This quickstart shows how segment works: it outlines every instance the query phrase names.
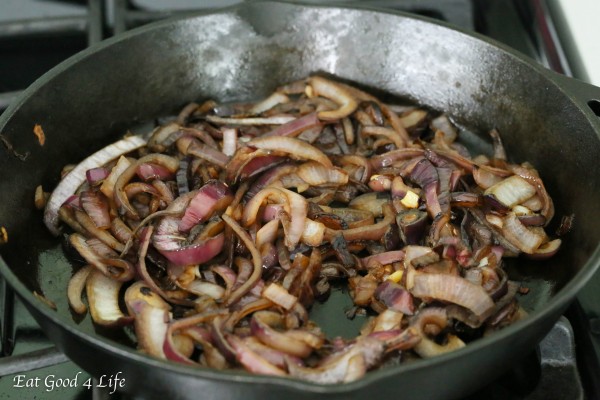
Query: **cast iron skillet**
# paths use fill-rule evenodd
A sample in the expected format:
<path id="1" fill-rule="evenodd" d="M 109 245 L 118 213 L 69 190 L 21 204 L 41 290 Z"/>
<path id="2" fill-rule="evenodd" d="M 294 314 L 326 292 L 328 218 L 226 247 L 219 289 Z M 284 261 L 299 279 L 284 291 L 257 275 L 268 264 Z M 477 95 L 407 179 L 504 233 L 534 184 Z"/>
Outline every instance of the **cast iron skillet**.
<path id="1" fill-rule="evenodd" d="M 600 99 L 600 89 L 558 76 L 494 42 L 413 16 L 360 9 L 332 8 L 273 2 L 250 2 L 218 13 L 162 22 L 138 29 L 84 51 L 52 70 L 31 86 L 0 118 L 0 130 L 19 152 L 31 152 L 25 162 L 4 151 L 0 157 L 0 222 L 8 230 L 9 242 L 1 248 L 0 270 L 56 345 L 83 368 L 95 375 L 123 373 L 127 392 L 139 391 L 148 398 L 248 399 L 253 398 L 404 398 L 448 399 L 466 395 L 491 380 L 527 352 L 543 337 L 599 265 L 600 177 L 595 166 L 600 157 L 600 121 L 586 102 Z M 399 98 L 415 101 L 450 114 L 455 121 L 471 128 L 463 137 L 475 151 L 489 150 L 485 132 L 497 127 L 513 160 L 532 162 L 539 170 L 556 204 L 557 217 L 575 212 L 575 225 L 556 258 L 538 264 L 519 259 L 519 266 L 510 269 L 511 276 L 532 289 L 521 301 L 531 317 L 451 354 L 368 373 L 364 379 L 346 385 L 322 386 L 295 380 L 191 368 L 154 359 L 132 350 L 125 335 L 113 334 L 111 340 L 95 331 L 88 319 L 76 323 L 66 304 L 65 285 L 73 269 L 61 250 L 60 242 L 44 229 L 41 213 L 33 208 L 33 190 L 40 183 L 48 190 L 55 186 L 62 165 L 80 161 L 84 156 L 120 137 L 129 128 L 159 116 L 173 113 L 189 101 L 213 98 L 221 101 L 260 98 L 280 84 L 317 72 L 333 74 L 367 88 L 379 88 Z M 333 304 L 317 311 L 315 318 L 330 320 L 325 330 L 345 324 L 343 312 Z M 42 148 L 31 131 L 36 123 L 42 126 L 48 139 Z M 56 303 L 59 311 L 51 310 L 32 295 L 35 289 Z"/>

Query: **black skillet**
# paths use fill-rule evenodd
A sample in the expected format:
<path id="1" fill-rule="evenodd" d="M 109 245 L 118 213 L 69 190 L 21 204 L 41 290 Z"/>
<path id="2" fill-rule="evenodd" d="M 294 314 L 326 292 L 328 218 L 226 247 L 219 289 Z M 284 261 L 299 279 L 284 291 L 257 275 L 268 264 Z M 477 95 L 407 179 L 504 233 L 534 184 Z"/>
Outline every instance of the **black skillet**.
<path id="1" fill-rule="evenodd" d="M 126 380 L 125 390 L 156 398 L 242 399 L 259 398 L 356 398 L 449 399 L 467 395 L 494 378 L 536 345 L 599 266 L 600 177 L 597 166 L 600 155 L 600 121 L 590 108 L 599 104 L 600 89 L 552 73 L 495 42 L 408 14 L 268 2 L 250 2 L 216 13 L 156 23 L 114 38 L 74 56 L 39 79 L 0 117 L 0 131 L 18 152 L 30 154 L 24 162 L 5 150 L 0 156 L 0 223 L 8 231 L 8 243 L 1 247 L 0 270 L 59 349 L 93 375 L 122 373 Z M 474 151 L 490 151 L 485 132 L 498 127 L 513 161 L 531 161 L 539 170 L 555 200 L 557 216 L 575 213 L 575 225 L 557 256 L 548 261 L 534 263 L 522 258 L 510 270 L 511 276 L 532 289 L 520 300 L 531 316 L 493 335 L 476 341 L 461 350 L 443 356 L 370 372 L 365 378 L 351 384 L 323 386 L 295 380 L 191 368 L 147 357 L 126 344 L 132 340 L 122 333 L 96 332 L 87 318 L 77 323 L 66 305 L 65 287 L 73 268 L 63 254 L 59 240 L 51 236 L 43 226 L 41 213 L 33 208 L 34 188 L 41 183 L 47 191 L 56 185 L 61 167 L 77 161 L 121 136 L 128 128 L 174 112 L 189 101 L 211 98 L 223 101 L 260 98 L 281 84 L 316 72 L 330 73 L 369 89 L 377 88 L 400 99 L 411 100 L 448 113 L 459 124 L 469 128 L 462 138 Z M 316 311 L 314 318 L 329 321 L 324 330 L 332 334 L 347 322 L 341 306 L 332 302 Z M 48 138 L 42 148 L 32 132 L 34 124 L 41 124 Z M 58 304 L 55 312 L 33 296 L 34 289 Z"/>

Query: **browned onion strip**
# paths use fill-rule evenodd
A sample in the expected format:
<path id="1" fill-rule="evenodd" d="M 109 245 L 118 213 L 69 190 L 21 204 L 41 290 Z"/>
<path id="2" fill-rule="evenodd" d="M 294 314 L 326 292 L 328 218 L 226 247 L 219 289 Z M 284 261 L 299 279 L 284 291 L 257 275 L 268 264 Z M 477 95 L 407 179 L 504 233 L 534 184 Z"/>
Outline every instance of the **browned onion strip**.
<path id="1" fill-rule="evenodd" d="M 135 176 L 138 166 L 145 163 L 154 163 L 163 166 L 173 173 L 175 173 L 179 166 L 179 162 L 177 159 L 161 154 L 150 154 L 139 159 L 122 172 L 115 183 L 114 192 L 114 198 L 117 205 L 122 213 L 133 219 L 139 219 L 139 216 L 137 212 L 131 205 L 124 189 L 126 184 Z"/>
<path id="2" fill-rule="evenodd" d="M 148 272 L 146 265 L 146 257 L 154 228 L 152 225 L 143 231 L 140 238 L 140 246 L 138 252 L 138 258 L 137 271 L 145 283 L 155 292 L 167 301 L 183 305 L 189 305 L 192 303 L 185 299 L 174 298 L 168 294 L 158 286 Z"/>
<path id="3" fill-rule="evenodd" d="M 319 119 L 328 121 L 341 119 L 346 117 L 352 113 L 357 108 L 358 104 L 351 94 L 341 85 L 337 83 L 321 77 L 316 76 L 308 79 L 308 81 L 317 96 L 322 96 L 330 99 L 337 103 L 340 107 L 336 110 L 328 111 L 320 111 L 318 114 Z"/>
<path id="4" fill-rule="evenodd" d="M 104 257 L 96 253 L 89 245 L 84 237 L 78 233 L 74 233 L 69 238 L 71 244 L 86 261 L 91 264 L 108 277 L 111 277 L 120 281 L 129 281 L 134 275 L 134 269 L 128 261 L 117 258 L 117 254 L 111 255 L 108 257 Z"/>
<path id="5" fill-rule="evenodd" d="M 81 314 L 85 313 L 87 310 L 87 305 L 83 303 L 81 297 L 82 293 L 86 286 L 86 282 L 89 275 L 93 270 L 93 266 L 89 265 L 83 267 L 76 272 L 69 281 L 67 289 L 67 293 L 68 301 L 70 306 L 76 313 Z"/>
<path id="6" fill-rule="evenodd" d="M 256 373 L 290 376 L 321 383 L 353 382 L 408 349 L 420 357 L 430 357 L 463 347 L 467 341 L 511 324 L 521 316 L 516 296 L 518 283 L 510 282 L 503 265 L 506 257 L 524 256 L 544 259 L 556 253 L 563 242 L 548 235 L 543 228 L 553 214 L 553 204 L 536 170 L 530 164 L 510 164 L 498 132 L 490 132 L 495 154 L 473 156 L 457 139 L 460 131 L 447 116 L 420 106 L 389 106 L 362 90 L 322 77 L 313 76 L 284 87 L 260 103 L 192 104 L 182 109 L 176 122 L 156 128 L 147 146 L 134 153 L 87 168 L 83 185 L 68 187 L 68 195 L 58 209 L 59 218 L 75 231 L 68 241 L 91 266 L 76 273 L 68 286 L 68 297 L 74 311 L 85 312 L 80 286 L 86 281 L 94 323 L 116 325 L 133 321 L 139 349 L 147 354 L 196 367 L 243 369 Z M 346 284 L 354 305 L 345 316 L 377 314 L 354 339 L 326 338 L 307 313 L 316 300 L 325 301 L 334 286 Z M 118 287 L 135 278 L 124 295 L 129 318 L 119 309 Z M 104 288 L 100 296 L 91 289 Z M 569 229 L 559 229 L 557 237 Z"/>
<path id="7" fill-rule="evenodd" d="M 389 205 L 385 205 L 383 209 L 384 218 L 379 222 L 370 226 L 366 226 L 362 227 L 338 231 L 327 228 L 325 232 L 325 239 L 330 241 L 340 232 L 347 241 L 366 240 L 379 240 L 384 235 L 387 228 L 395 220 L 395 214 Z"/>
<path id="8" fill-rule="evenodd" d="M 227 215 L 223 214 L 222 217 L 223 221 L 231 228 L 242 241 L 251 254 L 253 262 L 253 272 L 246 282 L 232 292 L 226 300 L 225 306 L 230 306 L 235 303 L 254 286 L 259 279 L 262 271 L 262 259 L 259 252 L 249 236 L 237 222 Z"/>
<path id="9" fill-rule="evenodd" d="M 465 343 L 456 336 L 451 334 L 447 338 L 447 342 L 443 345 L 441 345 L 430 339 L 429 339 L 424 331 L 426 325 L 435 325 L 440 329 L 444 329 L 448 323 L 448 318 L 445 309 L 429 308 L 424 310 L 413 320 L 412 325 L 414 327 L 418 330 L 418 333 L 421 337 L 421 341 L 416 345 L 414 349 L 421 357 L 428 358 L 455 350 L 465 346 Z"/>
<path id="10" fill-rule="evenodd" d="M 326 167 L 332 168 L 333 166 L 331 161 L 325 153 L 313 146 L 301 140 L 295 138 L 282 136 L 269 136 L 267 137 L 258 137 L 248 142 L 246 145 L 262 149 L 277 151 L 288 154 L 297 159 L 313 160 L 321 164 Z"/>
<path id="11" fill-rule="evenodd" d="M 124 245 L 108 232 L 104 230 L 97 228 L 95 224 L 87 214 L 79 210 L 75 210 L 74 212 L 76 220 L 79 224 L 89 232 L 92 236 L 96 237 L 102 241 L 113 249 L 119 252 L 123 251 Z"/>
<path id="12" fill-rule="evenodd" d="M 64 177 L 49 197 L 44 213 L 44 222 L 49 230 L 56 236 L 60 233 L 57 226 L 58 222 L 58 210 L 68 197 L 72 195 L 75 191 L 86 179 L 86 171 L 92 168 L 100 166 L 124 154 L 128 153 L 145 145 L 146 140 L 138 136 L 130 136 L 106 147 L 93 154 L 80 163 Z"/>
<path id="13" fill-rule="evenodd" d="M 481 319 L 485 319 L 494 308 L 494 303 L 487 292 L 480 286 L 474 284 L 463 278 L 444 274 L 435 274 L 417 274 L 414 278 L 414 287 L 410 290 L 414 296 L 448 301 L 462 306 L 468 309 Z"/>
<path id="14" fill-rule="evenodd" d="M 519 176 L 534 186 L 536 190 L 538 195 L 542 201 L 543 205 L 540 212 L 546 219 L 546 226 L 554 215 L 554 207 L 553 202 L 546 189 L 542 181 L 539 177 L 536 171 L 520 166 L 512 166 L 512 172 Z"/>
<path id="15" fill-rule="evenodd" d="M 88 277 L 86 283 L 86 291 L 91 315 L 94 322 L 100 325 L 110 326 L 126 324 L 131 322 L 131 318 L 126 316 L 121 310 L 119 306 L 119 292 L 123 283 L 115 280 L 106 276 L 98 270 L 93 270 Z"/>
<path id="16" fill-rule="evenodd" d="M 401 138 L 395 130 L 384 127 L 379 126 L 375 126 L 369 125 L 371 126 L 364 126 L 361 131 L 361 134 L 375 136 L 381 136 L 386 138 L 392 141 L 397 149 L 404 148 L 406 145 L 405 141 Z"/>
<path id="17" fill-rule="evenodd" d="M 165 333 L 165 339 L 163 345 L 163 350 L 165 354 L 165 357 L 173 361 L 179 362 L 184 364 L 193 365 L 198 363 L 191 360 L 188 355 L 183 354 L 181 350 L 178 347 L 175 340 L 175 332 L 183 330 L 186 328 L 214 319 L 216 316 L 225 314 L 223 310 L 216 310 L 194 315 L 190 317 L 184 318 L 170 322 Z"/>
<path id="18" fill-rule="evenodd" d="M 277 116 L 266 118 L 227 118 L 216 116 L 209 115 L 205 117 L 209 121 L 216 124 L 225 125 L 281 125 L 292 121 L 296 118 L 292 116 Z"/>

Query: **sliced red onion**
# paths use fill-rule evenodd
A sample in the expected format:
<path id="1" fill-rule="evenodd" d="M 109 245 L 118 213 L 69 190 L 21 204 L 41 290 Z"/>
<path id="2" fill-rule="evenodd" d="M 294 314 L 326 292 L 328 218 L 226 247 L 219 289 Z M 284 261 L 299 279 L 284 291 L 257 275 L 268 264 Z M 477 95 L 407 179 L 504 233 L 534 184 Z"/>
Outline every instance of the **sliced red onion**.
<path id="1" fill-rule="evenodd" d="M 138 166 L 148 163 L 158 164 L 174 173 L 176 172 L 179 166 L 179 161 L 175 158 L 162 154 L 149 154 L 139 159 L 128 167 L 120 174 L 115 183 L 114 188 L 114 200 L 118 207 L 121 214 L 125 214 L 130 218 L 136 220 L 140 218 L 136 210 L 131 205 L 124 189 L 131 179 L 135 176 Z"/>
<path id="2" fill-rule="evenodd" d="M 146 353 L 159 358 L 165 359 L 167 358 L 164 351 L 164 344 L 166 340 L 169 323 L 171 316 L 169 310 L 169 306 L 147 286 L 140 282 L 138 282 L 127 289 L 125 296 L 127 306 L 134 317 L 134 325 L 139 348 Z"/>
<path id="3" fill-rule="evenodd" d="M 68 198 L 67 198 L 63 204 L 63 205 L 67 206 L 72 207 L 79 210 L 83 210 L 79 195 L 73 195 Z"/>
<path id="4" fill-rule="evenodd" d="M 262 272 L 262 258 L 258 250 L 248 235 L 238 223 L 229 216 L 224 214 L 222 218 L 241 240 L 251 254 L 252 255 L 253 265 L 252 273 L 248 279 L 241 285 L 234 290 L 226 301 L 226 305 L 229 306 L 235 303 L 244 295 L 254 287 L 260 279 Z"/>
<path id="5" fill-rule="evenodd" d="M 199 296 L 207 296 L 217 300 L 223 299 L 225 293 L 225 289 L 217 284 L 199 280 L 195 280 L 184 286 L 185 289 L 190 292 Z"/>
<path id="6" fill-rule="evenodd" d="M 91 186 L 96 186 L 102 183 L 104 179 L 105 179 L 109 176 L 109 172 L 106 168 L 102 167 L 95 167 L 97 168 L 92 168 L 86 171 L 86 178 L 88 182 Z"/>
<path id="7" fill-rule="evenodd" d="M 312 76 L 308 81 L 313 90 L 315 95 L 324 97 L 332 100 L 339 105 L 338 109 L 330 111 L 321 111 L 317 114 L 319 119 L 327 121 L 338 120 L 347 117 L 358 107 L 358 103 L 352 94 L 342 85 L 319 76 Z"/>
<path id="8" fill-rule="evenodd" d="M 404 248 L 405 255 L 404 260 L 405 265 L 410 265 L 414 267 L 421 267 L 439 261 L 439 256 L 431 247 L 414 245 L 409 245 Z"/>
<path id="9" fill-rule="evenodd" d="M 387 309 L 381 313 L 375 318 L 372 332 L 380 332 L 391 331 L 399 328 L 403 318 L 403 313 L 395 311 L 392 309 Z"/>
<path id="10" fill-rule="evenodd" d="M 124 154 L 128 153 L 145 145 L 146 140 L 138 136 L 130 136 L 106 147 L 91 155 L 80 163 L 62 179 L 50 196 L 47 203 L 44 213 L 44 222 L 50 232 L 56 236 L 60 234 L 58 227 L 58 210 L 65 200 L 69 198 L 86 179 L 86 171 L 90 169 L 99 167 L 115 159 Z"/>
<path id="11" fill-rule="evenodd" d="M 537 196 L 539 197 L 542 203 L 542 208 L 540 212 L 546 219 L 546 224 L 550 222 L 554 214 L 554 207 L 553 202 L 546 189 L 543 182 L 538 175 L 537 171 L 517 165 L 511 167 L 511 171 L 526 181 L 535 188 Z"/>
<path id="12" fill-rule="evenodd" d="M 488 189 L 496 184 L 497 184 L 503 180 L 503 178 L 489 171 L 489 169 L 484 166 L 479 166 L 481 167 L 474 168 L 472 174 L 474 179 L 478 186 L 484 189 Z"/>
<path id="13" fill-rule="evenodd" d="M 415 311 L 412 295 L 403 287 L 396 283 L 386 280 L 378 286 L 374 294 L 376 298 L 380 300 L 387 307 L 392 310 L 403 313 L 407 315 L 413 315 Z"/>
<path id="14" fill-rule="evenodd" d="M 308 217 L 305 221 L 304 231 L 302 233 L 301 238 L 301 242 L 307 245 L 314 247 L 320 246 L 323 242 L 325 234 L 326 228 L 324 224 L 320 222 L 311 220 Z"/>
<path id="15" fill-rule="evenodd" d="M 135 318 L 134 325 L 139 348 L 146 353 L 155 357 L 165 359 L 167 358 L 164 349 L 164 343 L 167 336 L 168 324 L 171 318 L 170 313 L 165 309 L 153 306 L 147 303 L 141 303 L 140 308 Z"/>
<path id="16" fill-rule="evenodd" d="M 110 230 L 114 237 L 122 243 L 127 243 L 131 239 L 133 234 L 131 229 L 120 218 L 117 217 L 112 219 L 111 224 Z"/>
<path id="17" fill-rule="evenodd" d="M 148 146 L 154 151 L 160 152 L 164 151 L 169 144 L 163 143 L 180 133 L 181 126 L 177 123 L 171 122 L 165 125 L 159 126 L 154 129 L 148 142 Z"/>
<path id="18" fill-rule="evenodd" d="M 104 180 L 100 187 L 100 191 L 109 199 L 112 199 L 114 195 L 114 187 L 118 178 L 132 163 L 124 156 L 120 156 L 115 166 L 111 170 L 109 174 Z"/>
<path id="19" fill-rule="evenodd" d="M 90 190 L 81 192 L 80 197 L 80 202 L 82 207 L 95 224 L 97 228 L 104 230 L 110 228 L 111 222 L 108 202 L 102 193 Z"/>
<path id="20" fill-rule="evenodd" d="M 164 336 L 164 340 L 162 344 L 162 349 L 166 358 L 170 360 L 188 365 L 194 365 L 198 364 L 189 358 L 193 351 L 193 344 L 186 340 L 184 341 L 181 340 L 184 336 L 175 335 L 177 331 L 182 331 L 190 327 L 193 327 L 199 324 L 213 320 L 213 321 L 224 312 L 221 310 L 215 310 L 197 314 L 170 322 Z"/>
<path id="21" fill-rule="evenodd" d="M 399 136 L 397 132 L 393 129 L 381 126 L 367 125 L 361 129 L 361 135 L 365 135 L 380 136 L 384 137 L 390 140 L 395 145 L 396 149 L 405 148 L 406 144 L 404 140 Z"/>
<path id="22" fill-rule="evenodd" d="M 209 182 L 200 188 L 190 202 L 179 225 L 180 232 L 188 232 L 194 225 L 207 220 L 216 212 L 223 210 L 233 201 L 233 195 L 227 185 L 217 180 Z"/>
<path id="23" fill-rule="evenodd" d="M 254 351 L 239 338 L 233 335 L 227 335 L 226 338 L 228 342 L 234 350 L 237 361 L 249 371 L 255 373 L 267 375 L 286 376 L 287 374 L 284 370 L 274 365 L 258 354 Z"/>
<path id="24" fill-rule="evenodd" d="M 189 158 L 185 158 L 180 161 L 180 165 L 178 170 L 176 174 L 176 178 L 178 193 L 179 196 L 189 193 L 190 188 L 189 187 L 188 177 L 189 163 Z"/>
<path id="25" fill-rule="evenodd" d="M 67 289 L 67 295 L 69 304 L 72 310 L 79 314 L 84 314 L 87 310 L 87 306 L 82 301 L 81 297 L 82 293 L 86 286 L 86 282 L 89 275 L 93 270 L 93 266 L 89 265 L 81 268 L 73 275 L 69 281 Z"/>
<path id="26" fill-rule="evenodd" d="M 85 237 L 77 233 L 73 233 L 69 238 L 70 243 L 87 262 L 91 264 L 108 277 L 121 281 L 127 281 L 134 277 L 135 271 L 133 267 L 128 261 L 118 258 L 118 254 L 109 248 L 97 239 L 90 239 L 86 241 Z M 104 247 L 103 251 L 110 251 L 109 255 L 97 253 L 89 244 L 95 240 Z"/>
<path id="27" fill-rule="evenodd" d="M 295 172 L 297 167 L 290 163 L 286 163 L 279 165 L 275 163 L 263 171 L 265 172 L 261 174 L 252 185 L 244 196 L 244 200 L 248 201 L 254 197 L 262 190 L 271 184 L 279 180 L 283 176 Z"/>
<path id="28" fill-rule="evenodd" d="M 400 212 L 396 217 L 396 221 L 399 228 L 399 232 L 402 240 L 406 245 L 413 245 L 419 243 L 424 234 L 427 221 L 427 213 L 414 209 L 406 211 Z"/>
<path id="29" fill-rule="evenodd" d="M 361 261 L 364 267 L 367 269 L 372 262 L 376 262 L 382 265 L 386 265 L 402 261 L 405 255 L 404 251 L 400 250 L 395 250 L 373 255 L 372 256 L 364 257 Z"/>
<path id="30" fill-rule="evenodd" d="M 528 257 L 533 259 L 540 260 L 546 259 L 554 256 L 559 249 L 562 243 L 561 239 L 555 239 L 539 246 L 532 254 L 528 254 Z"/>
<path id="31" fill-rule="evenodd" d="M 388 193 L 377 193 L 372 192 L 368 193 L 362 194 L 356 197 L 347 205 L 351 208 L 366 211 L 372 213 L 374 217 L 380 217 L 383 215 L 383 211 L 382 206 L 390 202 L 390 197 Z"/>
<path id="32" fill-rule="evenodd" d="M 449 144 L 453 143 L 456 139 L 458 134 L 456 129 L 445 114 L 443 114 L 431 121 L 430 126 L 435 130 L 441 130 L 444 134 L 444 141 Z"/>
<path id="33" fill-rule="evenodd" d="M 264 208 L 263 215 L 263 219 L 262 217 L 263 222 L 272 221 L 276 219 L 278 219 L 279 215 L 284 209 L 283 205 L 279 204 L 267 204 Z"/>
<path id="34" fill-rule="evenodd" d="M 319 163 L 315 162 L 307 162 L 298 167 L 297 175 L 308 184 L 312 186 L 336 186 L 348 184 L 348 175 L 346 171 L 342 169 L 334 167 L 326 167 Z"/>
<path id="35" fill-rule="evenodd" d="M 229 157 L 223 153 L 206 145 L 199 142 L 192 142 L 187 149 L 187 154 L 195 156 L 208 161 L 222 168 L 226 166 L 229 161 Z"/>
<path id="36" fill-rule="evenodd" d="M 426 325 L 436 325 L 440 330 L 445 328 L 448 323 L 448 318 L 445 309 L 437 308 L 428 308 L 420 311 L 418 315 L 414 317 L 410 327 L 416 328 L 421 336 L 420 342 L 416 345 L 414 349 L 421 357 L 428 358 L 456 350 L 465 346 L 465 343 L 456 336 L 451 334 L 447 335 L 447 339 L 444 345 L 439 344 L 427 337 L 424 331 Z"/>
<path id="37" fill-rule="evenodd" d="M 273 130 L 264 134 L 263 136 L 282 136 L 295 137 L 307 130 L 313 128 L 317 127 L 321 125 L 316 113 L 310 113 L 308 114 L 293 120 L 285 124 L 281 125 Z"/>
<path id="38" fill-rule="evenodd" d="M 533 214 L 529 215 L 519 215 L 518 218 L 521 223 L 526 226 L 544 226 L 546 222 L 546 218 L 544 216 L 537 214 Z"/>
<path id="39" fill-rule="evenodd" d="M 412 295 L 421 298 L 426 298 L 452 302 L 468 309 L 482 321 L 489 316 L 494 307 L 494 302 L 483 287 L 476 285 L 461 277 L 443 274 L 416 274 L 414 277 L 414 285 L 411 290 Z"/>
<path id="40" fill-rule="evenodd" d="M 251 109 L 248 112 L 253 115 L 257 115 L 269 110 L 278 105 L 288 103 L 291 99 L 283 93 L 276 91 L 268 97 L 261 101 L 253 105 Z"/>
<path id="41" fill-rule="evenodd" d="M 355 305 L 360 306 L 366 306 L 370 304 L 376 289 L 377 289 L 378 283 L 371 275 L 367 275 L 363 277 L 361 276 L 352 277 L 348 279 L 348 283 L 353 301 Z"/>
<path id="42" fill-rule="evenodd" d="M 84 211 L 74 210 L 75 219 L 80 225 L 82 227 L 87 231 L 86 235 L 90 235 L 98 239 L 108 246 L 112 249 L 119 252 L 123 251 L 124 247 L 122 243 L 120 242 L 106 230 L 98 228 L 91 218 Z M 116 258 L 116 255 L 111 255 L 110 258 Z"/>
<path id="43" fill-rule="evenodd" d="M 273 155 L 257 155 L 243 165 L 240 171 L 235 180 L 242 180 L 251 178 L 286 161 L 287 159 L 286 157 Z"/>
<path id="44" fill-rule="evenodd" d="M 164 244 L 157 245 L 157 240 L 153 238 L 156 249 L 171 262 L 177 265 L 193 265 L 205 263 L 213 258 L 221 252 L 224 244 L 224 237 L 223 233 L 199 243 L 195 243 L 188 246 L 179 247 L 179 245 L 175 243 L 176 249 L 164 249 Z"/>
<path id="45" fill-rule="evenodd" d="M 205 118 L 210 122 L 221 125 L 241 125 L 239 126 L 248 125 L 281 125 L 289 122 L 295 120 L 295 117 L 287 115 L 281 115 L 263 118 L 262 117 L 248 118 L 228 118 L 210 115 Z"/>
<path id="46" fill-rule="evenodd" d="M 415 148 L 401 148 L 403 149 L 392 150 L 392 151 L 371 157 L 369 161 L 371 165 L 374 170 L 379 170 L 386 167 L 389 167 L 398 162 L 414 158 L 420 156 L 424 155 L 425 151 L 423 149 Z"/>
<path id="47" fill-rule="evenodd" d="M 384 236 L 390 224 L 392 224 L 394 220 L 395 214 L 390 205 L 386 204 L 383 208 L 384 217 L 381 221 L 369 226 L 363 226 L 356 228 L 347 229 L 338 231 L 334 230 L 326 230 L 325 236 L 328 241 L 338 233 L 342 233 L 343 237 L 348 241 L 365 240 L 373 240 L 378 241 Z"/>
<path id="48" fill-rule="evenodd" d="M 119 304 L 119 292 L 123 283 L 110 278 L 106 276 L 98 270 L 93 270 L 88 277 L 86 283 L 86 289 L 90 312 L 92 318 L 94 323 L 105 326 L 119 326 L 131 322 L 131 317 L 127 317 L 121 310 Z"/>
<path id="49" fill-rule="evenodd" d="M 390 191 L 392 184 L 392 179 L 390 176 L 382 175 L 372 175 L 370 179 L 368 184 L 369 188 L 375 192 L 383 192 Z"/>
<path id="50" fill-rule="evenodd" d="M 364 371 L 370 369 L 380 361 L 384 353 L 385 347 L 384 343 L 378 339 L 366 337 L 367 338 L 359 338 L 356 343 L 330 356 L 319 365 L 313 368 L 302 367 L 288 361 L 288 369 L 291 376 L 317 383 L 328 384 L 340 383 L 358 379 L 357 375 L 353 373 L 350 361 L 356 357 L 362 357 L 364 364 Z"/>
<path id="51" fill-rule="evenodd" d="M 502 233 L 506 239 L 520 250 L 526 253 L 531 254 L 535 252 L 538 247 L 544 242 L 544 236 L 538 234 L 531 229 L 524 225 L 514 213 L 510 212 L 503 220 Z"/>
<path id="52" fill-rule="evenodd" d="M 260 316 L 262 312 L 259 312 L 254 314 L 250 322 L 252 333 L 263 343 L 275 349 L 296 357 L 305 358 L 314 350 L 310 345 L 303 341 L 295 339 L 287 335 L 287 331 L 282 333 L 275 330 L 265 323 Z"/>
<path id="53" fill-rule="evenodd" d="M 242 339 L 242 340 L 247 347 L 258 355 L 279 368 L 286 369 L 286 360 L 300 366 L 304 365 L 302 360 L 299 358 L 291 356 L 288 354 L 274 349 L 261 343 L 258 339 L 252 336 L 249 336 Z"/>
<path id="54" fill-rule="evenodd" d="M 276 283 L 272 283 L 263 290 L 262 295 L 264 297 L 287 310 L 291 310 L 294 306 L 298 300 L 298 298 L 292 295 L 283 287 Z"/>
<path id="55" fill-rule="evenodd" d="M 476 193 L 468 192 L 452 192 L 451 195 L 451 202 L 452 206 L 461 207 L 477 207 L 483 205 L 483 200 L 482 196 Z"/>
<path id="56" fill-rule="evenodd" d="M 513 175 L 486 189 L 484 193 L 486 195 L 492 195 L 501 203 L 505 206 L 511 208 L 516 205 L 521 203 L 536 194 L 536 189 L 525 180 L 518 176 Z"/>
<path id="57" fill-rule="evenodd" d="M 162 180 L 171 180 L 174 176 L 173 171 L 163 166 L 149 162 L 138 165 L 136 172 L 140 179 L 144 181 L 148 181 L 157 179 Z"/>
<path id="58" fill-rule="evenodd" d="M 168 311 L 171 310 L 171 306 L 149 286 L 142 281 L 137 281 L 127 288 L 124 296 L 125 304 L 130 315 L 134 317 L 140 314 L 143 306 L 146 303 L 155 308 L 163 309 Z"/>
<path id="59" fill-rule="evenodd" d="M 306 199 L 300 195 L 287 189 L 281 188 L 268 187 L 262 190 L 258 193 L 246 204 L 241 221 L 244 226 L 249 226 L 255 222 L 259 209 L 264 202 L 271 199 L 279 203 L 283 203 L 285 211 L 290 215 L 290 225 L 285 237 L 286 244 L 291 251 L 299 242 L 305 229 L 308 205 Z"/>
<path id="60" fill-rule="evenodd" d="M 301 160 L 312 160 L 332 169 L 333 164 L 327 155 L 315 147 L 301 140 L 295 138 L 282 136 L 270 136 L 268 137 L 260 137 L 252 140 L 246 145 L 261 149 L 277 151 L 288 154 L 293 158 Z"/>

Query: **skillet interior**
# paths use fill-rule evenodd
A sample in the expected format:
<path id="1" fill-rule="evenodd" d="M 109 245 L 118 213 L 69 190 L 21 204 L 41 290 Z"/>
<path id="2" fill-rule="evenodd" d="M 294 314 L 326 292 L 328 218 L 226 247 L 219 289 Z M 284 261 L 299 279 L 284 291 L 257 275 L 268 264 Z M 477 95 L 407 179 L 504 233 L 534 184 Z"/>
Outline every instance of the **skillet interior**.
<path id="1" fill-rule="evenodd" d="M 76 332 L 79 328 L 93 335 L 90 321 L 75 323 L 66 305 L 65 288 L 72 269 L 62 254 L 59 242 L 47 233 L 41 221 L 41 213 L 33 208 L 33 192 L 39 183 L 47 190 L 55 186 L 62 165 L 79 161 L 86 155 L 116 139 L 132 126 L 175 111 L 188 102 L 211 98 L 223 101 L 260 98 L 280 84 L 318 72 L 331 73 L 367 88 L 378 88 L 400 99 L 414 101 L 446 112 L 475 134 L 465 135 L 472 148 L 490 150 L 484 133 L 498 127 L 509 153 L 515 161 L 530 161 L 538 168 L 555 202 L 557 216 L 576 213 L 575 229 L 565 239 L 561 252 L 548 262 L 534 263 L 519 259 L 519 267 L 511 270 L 512 276 L 533 289 L 521 302 L 541 320 L 543 313 L 557 315 L 580 283 L 572 284 L 577 273 L 589 275 L 597 262 L 593 254 L 598 244 L 600 191 L 595 164 L 600 155 L 597 123 L 588 119 L 591 114 L 567 96 L 544 72 L 509 53 L 490 44 L 418 18 L 372 12 L 257 2 L 241 6 L 224 13 L 156 24 L 125 35 L 75 57 L 36 82 L 0 120 L 0 130 L 20 152 L 31 152 L 25 163 L 5 153 L 0 157 L 0 165 L 5 174 L 0 181 L 0 220 L 9 233 L 9 243 L 1 248 L 4 274 L 27 301 L 41 307 L 29 293 L 37 289 L 59 305 L 55 321 Z M 42 125 L 48 140 L 41 148 L 32 132 L 34 123 Z M 543 321 L 534 336 L 541 337 L 552 321 Z M 563 297 L 549 308 L 547 304 L 558 292 Z M 450 388 L 445 392 L 449 397 L 461 392 Z M 571 290 L 560 292 L 571 281 Z M 381 375 L 389 376 L 403 366 Z M 520 338 L 514 348 L 525 345 Z M 517 327 L 503 334 L 507 338 Z"/>

